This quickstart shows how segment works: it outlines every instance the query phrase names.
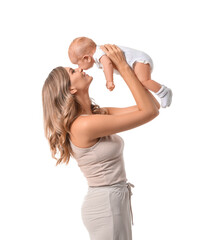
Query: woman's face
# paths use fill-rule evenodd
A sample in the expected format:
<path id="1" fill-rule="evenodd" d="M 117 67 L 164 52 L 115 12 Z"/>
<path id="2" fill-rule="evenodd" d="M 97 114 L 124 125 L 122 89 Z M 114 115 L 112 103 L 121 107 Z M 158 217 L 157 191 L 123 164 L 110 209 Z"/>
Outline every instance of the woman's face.
<path id="1" fill-rule="evenodd" d="M 71 93 L 73 94 L 77 91 L 82 92 L 80 91 L 86 90 L 88 89 L 91 82 L 93 78 L 84 72 L 83 73 L 83 69 L 79 68 L 74 69 L 69 67 L 64 68 L 66 69 L 66 70 L 69 74 L 71 82 Z"/>

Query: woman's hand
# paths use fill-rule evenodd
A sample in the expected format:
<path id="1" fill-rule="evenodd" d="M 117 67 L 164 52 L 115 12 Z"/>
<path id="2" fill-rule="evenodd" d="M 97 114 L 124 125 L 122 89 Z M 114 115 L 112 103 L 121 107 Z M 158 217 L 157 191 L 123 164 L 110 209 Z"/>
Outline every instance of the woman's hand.
<path id="1" fill-rule="evenodd" d="M 118 70 L 123 66 L 127 65 L 127 64 L 124 53 L 123 53 L 121 49 L 115 45 L 110 44 L 106 44 L 101 46 L 100 47 L 110 59 L 116 66 Z"/>

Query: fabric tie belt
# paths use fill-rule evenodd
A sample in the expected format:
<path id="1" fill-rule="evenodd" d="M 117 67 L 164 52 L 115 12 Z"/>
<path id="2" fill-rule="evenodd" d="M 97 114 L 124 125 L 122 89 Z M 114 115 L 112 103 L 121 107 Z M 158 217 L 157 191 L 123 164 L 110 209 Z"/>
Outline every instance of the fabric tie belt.
<path id="1" fill-rule="evenodd" d="M 133 195 L 132 190 L 131 192 L 131 187 L 135 187 L 132 183 L 128 182 L 126 184 L 129 191 L 129 195 L 130 207 L 131 217 L 132 221 L 132 225 L 134 225 L 133 220 L 133 215 L 131 203 L 131 195 Z"/>

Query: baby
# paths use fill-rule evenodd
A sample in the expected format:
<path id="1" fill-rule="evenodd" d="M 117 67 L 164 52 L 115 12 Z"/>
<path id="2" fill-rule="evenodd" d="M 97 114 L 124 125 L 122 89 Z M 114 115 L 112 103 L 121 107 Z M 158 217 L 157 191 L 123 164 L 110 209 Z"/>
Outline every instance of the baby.
<path id="1" fill-rule="evenodd" d="M 69 47 L 68 54 L 71 62 L 77 65 L 84 70 L 86 70 L 94 66 L 94 62 L 98 68 L 103 69 L 105 75 L 106 81 L 106 86 L 111 92 L 115 86 L 113 80 L 113 73 L 119 74 L 115 66 L 107 56 L 101 49 L 93 40 L 86 37 L 80 37 L 73 40 Z M 151 58 L 144 52 L 129 48 L 117 45 L 124 53 L 127 62 L 134 71 L 139 80 L 143 85 L 147 89 L 153 91 L 161 100 L 161 107 L 165 108 L 170 106 L 172 101 L 172 91 L 164 85 L 162 85 L 151 79 L 151 73 L 153 69 L 153 63 Z"/>

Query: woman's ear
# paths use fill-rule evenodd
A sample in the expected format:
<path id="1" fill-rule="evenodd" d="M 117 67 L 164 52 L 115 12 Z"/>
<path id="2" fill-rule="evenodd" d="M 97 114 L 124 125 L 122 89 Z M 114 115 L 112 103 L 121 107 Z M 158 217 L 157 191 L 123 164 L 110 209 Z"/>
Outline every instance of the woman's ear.
<path id="1" fill-rule="evenodd" d="M 72 94 L 74 94 L 78 91 L 74 88 L 70 88 L 71 95 Z"/>

